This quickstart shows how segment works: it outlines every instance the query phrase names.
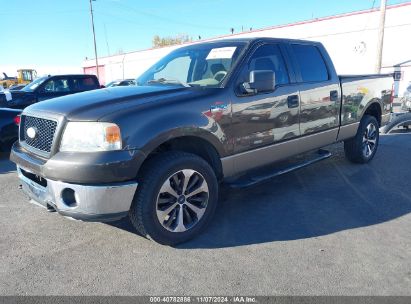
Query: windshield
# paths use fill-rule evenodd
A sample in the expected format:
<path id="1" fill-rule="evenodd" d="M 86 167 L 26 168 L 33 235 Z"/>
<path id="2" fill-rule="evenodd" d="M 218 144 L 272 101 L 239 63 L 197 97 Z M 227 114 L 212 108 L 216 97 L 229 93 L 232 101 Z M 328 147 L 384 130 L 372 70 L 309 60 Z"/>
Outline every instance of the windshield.
<path id="1" fill-rule="evenodd" d="M 176 85 L 190 87 L 196 86 L 205 87 L 219 87 L 236 63 L 242 50 L 244 49 L 245 43 L 220 43 L 196 45 L 185 48 L 179 49 L 166 56 L 140 76 L 137 80 L 137 85 Z"/>
<path id="2" fill-rule="evenodd" d="M 113 81 L 109 82 L 106 86 L 107 87 L 111 87 L 116 86 L 121 82 L 119 81 Z"/>
<path id="3" fill-rule="evenodd" d="M 47 79 L 49 78 L 47 77 L 41 77 L 39 78 L 38 78 L 24 87 L 21 91 L 31 92 L 33 91 Z"/>

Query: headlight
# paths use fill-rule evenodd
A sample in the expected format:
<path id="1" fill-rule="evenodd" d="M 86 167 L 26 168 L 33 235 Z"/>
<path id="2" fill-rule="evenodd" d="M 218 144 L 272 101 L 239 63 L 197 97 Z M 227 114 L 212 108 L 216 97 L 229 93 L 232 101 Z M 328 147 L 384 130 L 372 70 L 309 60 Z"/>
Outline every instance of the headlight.
<path id="1" fill-rule="evenodd" d="M 122 150 L 122 143 L 120 129 L 116 124 L 101 122 L 69 122 L 66 127 L 63 135 L 60 147 L 60 151 L 94 152 L 99 151 L 103 151 Z"/>

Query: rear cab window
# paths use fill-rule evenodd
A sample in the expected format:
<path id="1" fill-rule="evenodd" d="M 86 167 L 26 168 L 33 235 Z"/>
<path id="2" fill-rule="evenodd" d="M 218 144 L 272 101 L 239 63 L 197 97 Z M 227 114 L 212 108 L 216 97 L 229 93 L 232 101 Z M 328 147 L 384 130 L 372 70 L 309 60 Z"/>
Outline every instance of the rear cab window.
<path id="1" fill-rule="evenodd" d="M 296 61 L 298 65 L 301 76 L 301 80 L 298 82 L 320 82 L 329 80 L 330 77 L 326 63 L 320 51 L 317 47 L 313 45 L 297 44 L 290 44 Z"/>

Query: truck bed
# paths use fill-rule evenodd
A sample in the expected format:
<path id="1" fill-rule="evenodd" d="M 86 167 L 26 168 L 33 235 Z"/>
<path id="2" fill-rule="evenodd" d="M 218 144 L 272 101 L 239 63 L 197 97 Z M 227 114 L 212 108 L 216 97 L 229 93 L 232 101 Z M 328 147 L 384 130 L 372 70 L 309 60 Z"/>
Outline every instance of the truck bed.
<path id="1" fill-rule="evenodd" d="M 376 109 L 376 111 L 381 111 L 382 118 L 380 124 L 383 125 L 387 123 L 389 114 L 391 110 L 392 96 L 392 92 L 393 74 L 370 74 L 368 75 L 339 75 L 342 93 L 341 126 L 359 122 L 366 107 L 371 101 L 378 101 L 382 109 Z"/>

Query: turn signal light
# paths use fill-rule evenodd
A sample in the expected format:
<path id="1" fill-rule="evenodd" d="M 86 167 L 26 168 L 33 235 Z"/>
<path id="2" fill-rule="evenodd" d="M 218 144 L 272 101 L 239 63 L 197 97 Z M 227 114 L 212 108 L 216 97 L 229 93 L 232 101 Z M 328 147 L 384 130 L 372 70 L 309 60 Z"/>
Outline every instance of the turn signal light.
<path id="1" fill-rule="evenodd" d="M 105 132 L 106 138 L 106 142 L 110 144 L 114 144 L 118 142 L 121 142 L 121 138 L 120 129 L 118 126 L 110 126 L 106 128 Z"/>

